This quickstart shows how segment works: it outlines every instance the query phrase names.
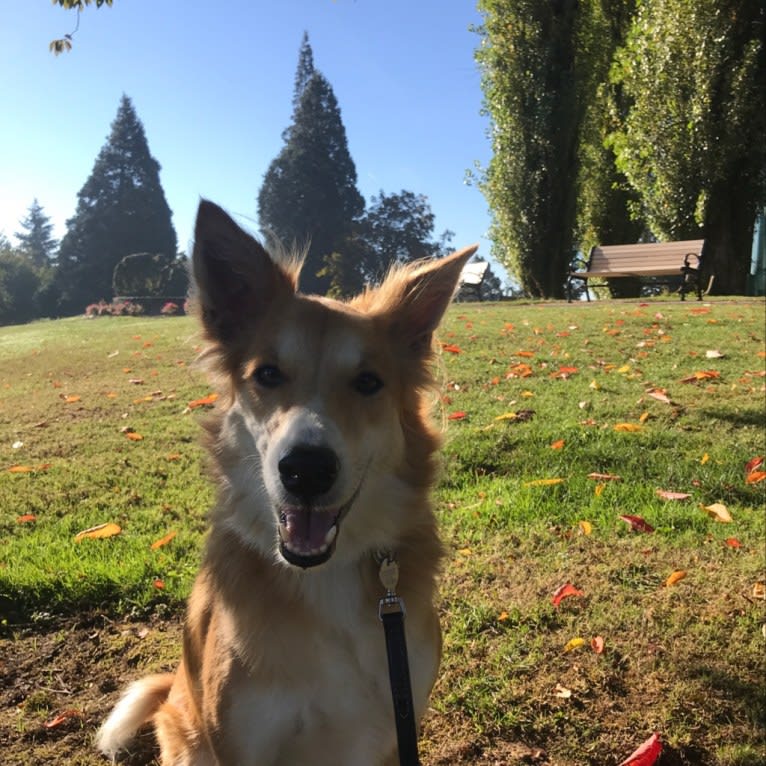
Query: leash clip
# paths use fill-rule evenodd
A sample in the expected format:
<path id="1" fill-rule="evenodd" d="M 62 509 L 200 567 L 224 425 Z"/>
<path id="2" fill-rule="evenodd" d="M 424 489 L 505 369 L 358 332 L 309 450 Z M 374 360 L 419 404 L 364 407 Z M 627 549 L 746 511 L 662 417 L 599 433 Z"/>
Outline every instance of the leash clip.
<path id="1" fill-rule="evenodd" d="M 394 555 L 389 552 L 382 552 L 378 557 L 380 561 L 379 578 L 381 583 L 386 591 L 385 595 L 380 599 L 378 613 L 379 618 L 382 622 L 384 615 L 396 614 L 399 613 L 404 617 L 406 616 L 406 609 L 403 600 L 397 596 L 396 591 L 399 575 L 399 567 Z"/>

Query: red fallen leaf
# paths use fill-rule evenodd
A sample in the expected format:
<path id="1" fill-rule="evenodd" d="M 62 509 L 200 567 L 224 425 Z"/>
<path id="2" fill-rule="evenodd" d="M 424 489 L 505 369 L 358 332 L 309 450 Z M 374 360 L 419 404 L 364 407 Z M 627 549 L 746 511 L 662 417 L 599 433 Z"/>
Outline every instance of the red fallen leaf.
<path id="1" fill-rule="evenodd" d="M 454 344 L 442 344 L 443 351 L 448 352 L 454 354 L 458 354 L 462 353 L 462 349 L 458 346 Z"/>
<path id="2" fill-rule="evenodd" d="M 688 493 L 668 491 L 659 489 L 656 492 L 657 496 L 665 500 L 672 501 L 683 500 L 687 499 L 692 496 Z"/>
<path id="3" fill-rule="evenodd" d="M 733 537 L 730 537 L 725 540 L 726 545 L 732 548 L 738 549 L 742 547 L 742 545 L 738 539 Z"/>
<path id="4" fill-rule="evenodd" d="M 551 602 L 554 607 L 558 607 L 560 603 L 564 598 L 571 597 L 577 597 L 584 596 L 584 592 L 567 582 L 556 590 L 551 598 Z"/>
<path id="5" fill-rule="evenodd" d="M 24 514 L 17 517 L 17 523 L 31 523 L 36 522 L 37 518 L 35 514 Z"/>
<path id="6" fill-rule="evenodd" d="M 448 414 L 447 417 L 448 420 L 461 420 L 467 418 L 467 413 L 463 411 L 455 411 Z"/>
<path id="7" fill-rule="evenodd" d="M 153 583 L 154 587 L 159 590 L 161 590 L 165 589 L 165 585 L 164 581 L 158 578 L 153 581 Z"/>
<path id="8" fill-rule="evenodd" d="M 604 640 L 602 636 L 597 636 L 591 639 L 591 648 L 594 653 L 598 654 L 602 654 L 604 650 Z"/>
<path id="9" fill-rule="evenodd" d="M 52 719 L 43 724 L 44 728 L 49 729 L 53 729 L 74 718 L 82 718 L 82 714 L 79 710 L 69 709 L 63 711 Z"/>
<path id="10" fill-rule="evenodd" d="M 653 766 L 658 760 L 662 752 L 662 746 L 659 733 L 656 732 L 648 739 L 625 760 L 620 763 L 619 766 Z"/>
<path id="11" fill-rule="evenodd" d="M 640 516 L 625 514 L 627 515 L 620 515 L 619 518 L 629 524 L 634 531 L 649 533 L 653 533 L 654 528 L 649 524 Z"/>
<path id="12" fill-rule="evenodd" d="M 751 459 L 745 466 L 745 471 L 746 475 L 750 474 L 763 466 L 765 459 L 763 456 L 756 456 Z"/>
<path id="13" fill-rule="evenodd" d="M 217 401 L 218 397 L 218 393 L 212 393 L 204 397 L 189 402 L 188 406 L 191 410 L 199 407 L 211 406 Z"/>

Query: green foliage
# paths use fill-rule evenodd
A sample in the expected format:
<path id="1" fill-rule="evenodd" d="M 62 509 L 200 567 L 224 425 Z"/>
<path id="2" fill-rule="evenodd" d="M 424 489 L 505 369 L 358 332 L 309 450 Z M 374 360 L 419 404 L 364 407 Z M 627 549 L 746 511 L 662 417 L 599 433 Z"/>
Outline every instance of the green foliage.
<path id="1" fill-rule="evenodd" d="M 78 194 L 78 205 L 74 216 L 67 221 L 67 230 L 59 249 L 56 285 L 60 293 L 60 311 L 65 314 L 79 313 L 89 302 L 112 297 L 112 279 L 115 266 L 126 255 L 141 252 L 158 253 L 169 259 L 176 253 L 177 242 L 170 211 L 159 178 L 160 165 L 150 153 L 143 127 L 129 98 L 123 95 L 109 138 L 97 157 L 91 174 Z"/>
<path id="2" fill-rule="evenodd" d="M 161 296 L 166 297 L 184 297 L 188 290 L 188 271 L 186 261 L 183 256 L 170 257 L 164 254 L 136 253 L 123 257 L 114 268 L 112 285 L 114 296 L 139 297 Z"/>
<path id="3" fill-rule="evenodd" d="M 21 253 L 29 259 L 35 267 L 40 268 L 50 265 L 54 257 L 58 242 L 52 236 L 53 225 L 36 198 L 34 199 L 28 210 L 28 215 L 19 223 L 24 231 L 15 233 Z"/>
<path id="4" fill-rule="evenodd" d="M 493 254 L 522 285 L 530 295 L 542 297 L 564 297 L 565 276 L 571 257 L 575 210 L 575 181 L 577 173 L 577 140 L 583 109 L 575 56 L 580 13 L 576 0 L 552 3 L 547 0 L 480 0 L 478 8 L 483 13 L 482 43 L 475 56 L 482 69 L 485 108 L 490 117 L 493 155 L 480 183 L 492 211 Z"/>
<path id="5" fill-rule="evenodd" d="M 337 101 L 331 86 L 325 77 L 313 68 L 308 41 L 304 36 L 296 85 L 296 103 L 291 124 L 284 133 L 285 145 L 267 169 L 258 197 L 258 213 L 261 228 L 269 238 L 287 246 L 306 247 L 306 258 L 301 277 L 301 287 L 305 292 L 324 293 L 328 286 L 327 279 L 317 276 L 323 267 L 325 256 L 342 251 L 351 234 L 353 221 L 364 211 L 364 201 L 356 186 L 356 169 L 348 149 L 346 135 Z"/>
<path id="6" fill-rule="evenodd" d="M 621 125 L 613 132 L 612 143 L 619 167 L 640 195 L 643 212 L 653 232 L 660 238 L 681 239 L 704 235 L 707 242 L 705 257 L 715 275 L 718 292 L 745 293 L 753 222 L 758 204 L 766 200 L 766 108 L 766 50 L 764 40 L 766 8 L 763 3 L 734 0 L 642 0 L 624 46 L 616 57 L 612 77 L 629 98 L 629 107 Z"/>

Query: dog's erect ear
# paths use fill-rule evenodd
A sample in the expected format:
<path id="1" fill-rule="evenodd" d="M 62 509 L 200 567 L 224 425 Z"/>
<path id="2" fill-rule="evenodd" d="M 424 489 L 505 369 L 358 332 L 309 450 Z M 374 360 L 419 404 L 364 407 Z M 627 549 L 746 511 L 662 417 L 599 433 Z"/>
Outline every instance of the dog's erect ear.
<path id="1" fill-rule="evenodd" d="M 411 350 L 421 353 L 430 350 L 432 337 L 453 297 L 459 282 L 463 267 L 479 247 L 473 245 L 449 256 L 408 267 L 392 277 L 392 284 L 384 284 L 381 289 L 385 292 L 392 288 L 393 293 L 386 296 L 392 313 L 393 330 L 397 338 L 405 340 Z"/>
<path id="2" fill-rule="evenodd" d="M 218 206 L 203 199 L 199 206 L 195 228 L 195 240 L 192 262 L 193 275 L 203 324 L 210 337 L 223 343 L 231 340 L 237 332 L 266 311 L 272 302 L 295 292 L 298 269 L 283 268 L 276 264 L 257 240 L 239 227 L 233 219 Z"/>

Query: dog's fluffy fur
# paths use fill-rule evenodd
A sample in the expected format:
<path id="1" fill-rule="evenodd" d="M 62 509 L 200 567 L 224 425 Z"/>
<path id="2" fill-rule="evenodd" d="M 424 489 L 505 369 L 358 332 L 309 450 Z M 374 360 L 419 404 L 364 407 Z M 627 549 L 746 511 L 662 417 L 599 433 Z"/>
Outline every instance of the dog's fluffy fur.
<path id="1" fill-rule="evenodd" d="M 114 758 L 144 722 L 153 721 L 164 766 L 323 766 L 394 766 L 398 761 L 384 638 L 377 611 L 382 594 L 375 553 L 393 552 L 400 568 L 398 592 L 407 605 L 406 627 L 414 702 L 418 718 L 424 713 L 440 660 L 440 633 L 434 601 L 436 578 L 442 552 L 428 495 L 433 484 L 439 434 L 429 423 L 428 402 L 432 379 L 432 335 L 452 297 L 462 268 L 475 246 L 448 257 L 395 269 L 383 284 L 346 303 L 297 293 L 298 265 L 272 257 L 217 206 L 203 201 L 198 212 L 193 259 L 196 298 L 209 347 L 205 355 L 222 388 L 219 412 L 208 425 L 210 453 L 219 490 L 202 565 L 189 600 L 180 666 L 174 674 L 151 676 L 129 686 L 98 734 L 98 748 Z"/>

